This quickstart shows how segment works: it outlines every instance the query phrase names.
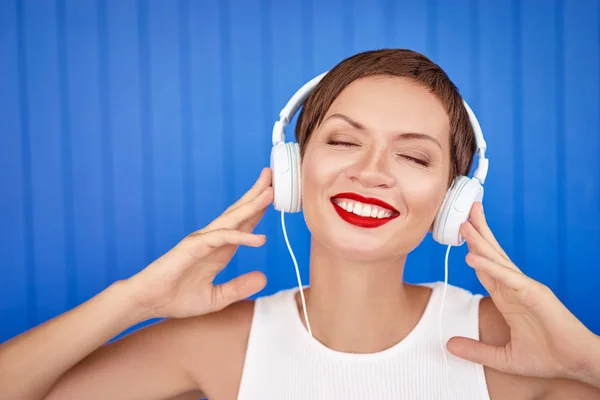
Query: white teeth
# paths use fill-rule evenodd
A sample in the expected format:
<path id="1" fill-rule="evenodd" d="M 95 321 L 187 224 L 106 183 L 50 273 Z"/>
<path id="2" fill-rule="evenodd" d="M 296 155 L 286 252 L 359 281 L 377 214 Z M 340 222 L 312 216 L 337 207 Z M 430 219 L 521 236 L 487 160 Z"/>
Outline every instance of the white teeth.
<path id="1" fill-rule="evenodd" d="M 361 215 L 361 216 L 366 217 L 370 217 L 371 211 L 371 206 L 369 205 L 365 205 L 363 208 Z"/>
<path id="2" fill-rule="evenodd" d="M 368 204 L 364 204 L 356 201 L 345 199 L 334 199 L 335 203 L 343 209 L 347 211 L 363 217 L 380 218 L 386 218 L 392 216 L 392 211 Z"/>
<path id="3" fill-rule="evenodd" d="M 360 203 L 355 203 L 354 207 L 352 212 L 357 215 L 361 216 L 362 214 L 363 205 Z"/>

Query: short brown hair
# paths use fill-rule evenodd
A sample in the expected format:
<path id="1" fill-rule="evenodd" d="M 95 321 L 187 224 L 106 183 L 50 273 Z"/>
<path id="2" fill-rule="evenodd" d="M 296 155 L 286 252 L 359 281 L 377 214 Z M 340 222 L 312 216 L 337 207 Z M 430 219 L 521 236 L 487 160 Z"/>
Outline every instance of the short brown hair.
<path id="1" fill-rule="evenodd" d="M 307 99 L 298 118 L 296 126 L 296 138 L 303 156 L 307 144 L 313 131 L 321 122 L 330 106 L 343 89 L 356 79 L 369 76 L 384 75 L 410 78 L 428 88 L 444 105 L 448 114 L 450 122 L 450 153 L 451 159 L 450 182 L 458 175 L 469 175 L 476 147 L 474 133 L 467 113 L 463 105 L 461 96 L 457 88 L 442 69 L 428 58 L 417 52 L 405 49 L 382 49 L 359 53 L 344 60 L 328 72 Z"/>

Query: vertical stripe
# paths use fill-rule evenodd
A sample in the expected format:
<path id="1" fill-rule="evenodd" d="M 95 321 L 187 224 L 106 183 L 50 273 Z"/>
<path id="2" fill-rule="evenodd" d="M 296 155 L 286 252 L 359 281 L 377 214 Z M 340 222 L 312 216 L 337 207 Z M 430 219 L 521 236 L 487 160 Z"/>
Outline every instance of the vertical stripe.
<path id="1" fill-rule="evenodd" d="M 220 26 L 220 54 L 221 58 L 220 63 L 223 70 L 220 83 L 222 96 L 221 112 L 222 124 L 222 137 L 223 151 L 230 149 L 233 139 L 233 119 L 235 116 L 232 107 L 232 78 L 231 51 L 230 0 L 223 0 L 219 2 Z M 234 170 L 231 164 L 231 158 L 224 154 L 223 161 L 222 170 L 226 184 L 224 187 L 225 191 L 225 199 L 228 204 L 234 200 L 233 189 L 235 185 L 234 178 Z"/>
<path id="2" fill-rule="evenodd" d="M 352 54 L 354 47 L 354 23 L 353 0 L 343 0 L 342 19 L 343 42 L 342 46 L 343 46 L 344 57 L 348 57 Z"/>
<path id="3" fill-rule="evenodd" d="M 523 231 L 513 237 L 517 240 L 516 262 L 534 279 L 544 279 L 539 275 L 546 274 L 545 282 L 552 287 L 556 286 L 555 278 L 559 269 L 556 236 L 558 218 L 556 218 L 557 204 L 557 168 L 558 164 L 556 159 L 557 131 L 555 116 L 556 96 L 556 40 L 555 7 L 547 7 L 543 9 L 521 2 L 521 60 L 519 73 L 521 97 L 521 123 L 519 137 L 522 147 L 520 152 L 522 167 L 519 171 L 523 178 L 519 196 L 522 200 L 522 204 L 515 204 L 520 215 L 519 220 L 523 227 Z M 525 22 L 539 17 L 539 22 L 535 26 Z M 544 148 L 540 152 L 540 142 L 544 142 Z"/>
<path id="4" fill-rule="evenodd" d="M 597 51 L 598 43 L 597 29 L 600 24 L 598 11 L 595 7 L 600 7 L 600 1 L 588 2 L 588 7 L 583 7 L 577 2 L 564 1 L 561 8 L 563 37 L 562 42 L 564 54 L 561 66 L 562 70 L 564 101 L 563 105 L 564 153 L 565 201 L 566 215 L 560 214 L 556 217 L 564 219 L 564 241 L 558 244 L 564 247 L 566 262 L 560 274 L 567 282 L 561 284 L 565 291 L 562 295 L 567 307 L 591 329 L 596 332 L 600 332 L 600 302 L 591 299 L 597 298 L 600 288 L 600 271 L 596 266 L 599 254 L 598 245 L 600 241 L 600 215 L 598 207 L 600 200 L 598 189 L 600 178 L 597 170 L 600 123 L 600 98 L 597 92 L 600 68 L 600 55 Z M 552 119 L 553 125 L 557 121 Z"/>
<path id="5" fill-rule="evenodd" d="M 498 3 L 481 2 L 480 11 L 481 22 L 479 26 L 480 41 L 479 58 L 481 81 L 479 109 L 483 129 L 489 148 L 490 165 L 486 182 L 485 206 L 487 221 L 501 245 L 510 256 L 514 256 L 513 201 L 513 162 L 514 120 L 513 101 L 513 57 L 514 47 L 512 22 L 513 14 L 510 1 L 504 6 Z"/>
<path id="6" fill-rule="evenodd" d="M 179 2 L 178 17 L 179 22 L 180 84 L 181 127 L 182 131 L 182 150 L 183 158 L 182 162 L 183 174 L 183 185 L 184 191 L 183 195 L 184 207 L 184 227 L 186 234 L 191 233 L 194 229 L 196 218 L 195 212 L 196 196 L 196 191 L 193 183 L 195 180 L 195 173 L 193 163 L 192 103 L 191 84 L 190 27 L 190 5 L 189 0 L 183 0 Z"/>
<path id="7" fill-rule="evenodd" d="M 261 0 L 260 4 L 261 10 L 261 20 L 260 36 L 262 44 L 261 49 L 261 57 L 263 61 L 262 76 L 262 86 L 264 121 L 271 121 L 271 111 L 273 106 L 272 97 L 272 90 L 273 58 L 271 26 L 272 26 L 271 4 L 271 0 Z"/>
<path id="8" fill-rule="evenodd" d="M 514 237 L 518 238 L 515 242 L 515 254 L 514 261 L 517 263 L 524 258 L 524 230 L 523 211 L 524 203 L 523 198 L 524 182 L 523 169 L 524 165 L 523 158 L 523 117 L 522 112 L 523 108 L 522 79 L 521 67 L 522 57 L 522 52 L 521 43 L 522 39 L 521 26 L 521 6 L 519 0 L 515 0 L 513 6 L 513 28 L 514 32 L 513 41 L 513 81 L 514 134 L 514 175 Z"/>
<path id="9" fill-rule="evenodd" d="M 315 67 L 313 56 L 314 37 L 313 32 L 313 0 L 304 0 L 302 10 L 302 62 L 303 68 L 301 73 L 306 77 L 317 74 L 313 72 Z"/>
<path id="10" fill-rule="evenodd" d="M 565 294 L 568 284 L 566 270 L 567 266 L 566 225 L 567 214 L 566 197 L 567 187 L 565 169 L 565 149 L 566 145 L 565 136 L 565 92 L 564 88 L 565 84 L 565 66 L 564 59 L 565 55 L 564 34 L 564 6 L 562 0 L 556 0 L 555 6 L 556 42 L 556 49 L 555 53 L 556 59 L 556 107 L 555 111 L 556 135 L 556 158 L 557 184 L 556 188 L 557 204 L 557 243 L 559 244 L 556 249 L 558 258 L 557 279 L 557 286 L 556 290 L 559 297 Z"/>
<path id="11" fill-rule="evenodd" d="M 479 4 L 479 0 L 471 0 L 469 7 L 470 31 L 469 30 L 470 50 L 470 81 L 471 89 L 469 103 L 472 107 L 475 107 L 474 111 L 478 117 L 480 116 L 477 110 L 480 105 L 481 90 L 480 79 L 480 61 L 481 57 L 480 48 L 480 25 Z"/>
<path id="12" fill-rule="evenodd" d="M 148 18 L 148 4 L 146 0 L 138 0 L 137 4 L 138 20 L 138 47 L 139 57 L 140 95 L 142 147 L 143 200 L 144 210 L 144 218 L 146 226 L 145 231 L 145 252 L 146 262 L 150 262 L 155 257 L 155 237 L 154 210 L 153 161 L 152 153 L 153 145 L 152 141 L 151 106 L 150 75 L 149 69 L 150 59 Z"/>
<path id="13" fill-rule="evenodd" d="M 104 163 L 111 166 L 112 171 L 106 171 L 102 178 L 108 191 L 106 197 L 110 202 L 105 207 L 108 216 L 112 213 L 112 221 L 107 222 L 105 234 L 112 237 L 105 243 L 114 245 L 114 264 L 109 272 L 116 274 L 117 279 L 125 279 L 146 263 L 146 232 L 144 188 L 143 153 L 142 145 L 144 133 L 141 128 L 142 121 L 140 95 L 139 54 L 137 33 L 138 29 L 136 6 L 136 0 L 128 0 L 117 3 L 106 0 L 103 5 L 105 12 L 105 27 L 106 46 L 98 46 L 106 56 L 106 102 L 108 121 L 108 130 L 101 140 L 107 140 L 100 146 L 109 146 L 103 153 Z M 108 228 L 110 224 L 114 227 L 114 231 Z"/>
<path id="14" fill-rule="evenodd" d="M 32 182 L 33 231 L 35 247 L 34 257 L 35 267 L 35 282 L 37 294 L 37 310 L 40 321 L 45 321 L 64 311 L 67 306 L 67 269 L 65 257 L 64 210 L 64 186 L 62 169 L 60 92 L 56 16 L 56 3 L 46 2 L 35 5 L 31 2 L 24 2 L 26 39 L 29 85 L 27 89 L 29 93 L 29 123 L 31 172 Z"/>
<path id="15" fill-rule="evenodd" d="M 384 33 L 385 47 L 390 48 L 394 48 L 399 46 L 394 42 L 394 37 L 395 23 L 394 25 L 396 11 L 395 4 L 395 0 L 388 0 L 382 4 L 384 20 L 383 22 L 384 26 Z"/>
<path id="16" fill-rule="evenodd" d="M 427 37 L 426 44 L 428 56 L 433 59 L 434 63 L 438 55 L 438 35 L 437 12 L 437 0 L 429 0 L 427 3 Z"/>
<path id="17" fill-rule="evenodd" d="M 222 137 L 222 163 L 221 173 L 225 183 L 223 186 L 226 207 L 234 202 L 235 175 L 235 171 L 232 163 L 233 159 L 232 155 L 234 135 L 233 134 L 235 113 L 233 107 L 232 67 L 231 48 L 230 0 L 221 0 L 219 3 L 219 14 L 220 52 L 222 72 L 220 76 L 220 89 L 222 96 L 221 110 L 222 130 L 220 133 Z M 229 264 L 228 269 L 234 271 L 238 271 L 238 258 L 234 257 Z"/>
<path id="18" fill-rule="evenodd" d="M 107 286 L 118 279 L 116 248 L 116 233 L 113 177 L 114 173 L 113 150 L 113 142 L 112 137 L 114 133 L 113 129 L 109 93 L 111 85 L 110 74 L 110 57 L 106 0 L 99 0 L 97 5 L 99 52 L 98 56 L 99 64 L 98 73 L 100 104 L 100 113 L 101 149 L 103 208 L 104 234 L 106 258 L 106 265 L 105 282 Z"/>
<path id="19" fill-rule="evenodd" d="M 0 24 L 3 28 L 3 39 L 0 45 L 0 123 L 2 127 L 0 135 L 0 181 L 4 190 L 0 190 L 0 261 L 0 322 L 0 343 L 25 330 L 29 325 L 27 310 L 28 301 L 25 241 L 25 230 L 23 192 L 23 176 L 21 155 L 19 74 L 18 45 L 18 27 L 16 21 L 16 4 L 12 1 L 0 2 Z"/>
<path id="20" fill-rule="evenodd" d="M 38 324 L 37 302 L 36 273 L 35 258 L 33 210 L 32 187 L 32 173 L 29 116 L 28 79 L 27 73 L 28 69 L 26 57 L 26 48 L 24 5 L 23 1 L 16 0 L 16 14 L 18 49 L 19 83 L 20 106 L 21 148 L 22 175 L 23 179 L 23 192 L 25 231 L 25 262 L 27 285 L 27 310 L 29 325 L 32 326 Z"/>
<path id="21" fill-rule="evenodd" d="M 60 158 L 62 165 L 63 191 L 63 212 L 65 243 L 65 249 L 67 297 L 68 309 L 77 306 L 77 265 L 75 257 L 74 233 L 73 182 L 72 164 L 73 164 L 69 100 L 69 72 L 67 56 L 66 21 L 66 11 L 65 0 L 57 0 L 56 6 L 57 48 L 59 79 L 59 100 L 60 104 L 61 148 Z"/>
<path id="22" fill-rule="evenodd" d="M 179 23 L 179 2 L 149 2 L 147 28 L 149 50 L 148 69 L 149 75 L 150 105 L 151 109 L 150 118 L 152 137 L 152 187 L 154 238 L 153 258 L 165 253 L 185 235 L 185 189 L 183 167 L 185 156 L 183 149 L 183 135 L 184 125 L 181 118 L 186 106 L 181 105 L 182 93 L 182 71 L 180 50 L 181 46 L 180 32 L 182 27 Z"/>

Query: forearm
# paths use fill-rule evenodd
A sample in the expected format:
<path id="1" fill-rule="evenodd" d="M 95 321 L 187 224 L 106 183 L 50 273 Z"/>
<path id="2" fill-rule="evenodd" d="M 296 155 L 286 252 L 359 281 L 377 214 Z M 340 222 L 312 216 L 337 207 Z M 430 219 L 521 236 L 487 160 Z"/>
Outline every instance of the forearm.
<path id="1" fill-rule="evenodd" d="M 134 305 L 125 282 L 118 282 L 88 301 L 73 309 L 0 345 L 0 390 L 3 399 L 39 399 L 44 397 L 63 374 L 88 355 L 124 330 L 147 319 L 143 312 Z"/>
<path id="2" fill-rule="evenodd" d="M 585 356 L 581 356 L 579 365 L 568 372 L 563 378 L 549 380 L 546 388 L 546 392 L 541 398 L 545 400 L 580 399 L 600 399 L 600 336 L 592 334 L 586 337 L 582 342 L 583 346 L 586 350 Z"/>
<path id="3" fill-rule="evenodd" d="M 596 335 L 591 332 L 585 339 L 581 341 L 583 350 L 578 353 L 583 355 L 578 357 L 578 362 L 576 366 L 568 370 L 564 378 L 576 382 L 583 383 L 600 390 L 600 336 Z"/>
<path id="4" fill-rule="evenodd" d="M 594 338 L 591 342 L 589 352 L 590 356 L 588 360 L 587 365 L 586 371 L 583 371 L 581 380 L 585 383 L 600 389 L 600 336 L 594 334 Z"/>

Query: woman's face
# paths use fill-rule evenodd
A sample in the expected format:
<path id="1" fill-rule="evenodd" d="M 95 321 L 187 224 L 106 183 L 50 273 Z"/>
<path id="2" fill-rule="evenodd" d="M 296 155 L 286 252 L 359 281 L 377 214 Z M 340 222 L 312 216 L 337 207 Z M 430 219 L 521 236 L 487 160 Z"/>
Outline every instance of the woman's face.
<path id="1" fill-rule="evenodd" d="M 420 243 L 430 228 L 446 193 L 450 166 L 449 137 L 449 118 L 441 102 L 425 88 L 406 78 L 392 77 L 370 77 L 357 80 L 345 88 L 333 103 L 321 123 L 313 133 L 307 145 L 302 163 L 303 205 L 305 220 L 314 240 L 344 257 L 359 260 L 383 260 L 406 255 Z"/>

